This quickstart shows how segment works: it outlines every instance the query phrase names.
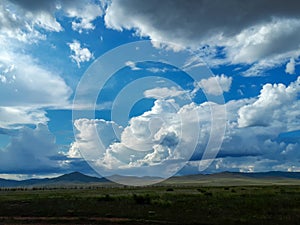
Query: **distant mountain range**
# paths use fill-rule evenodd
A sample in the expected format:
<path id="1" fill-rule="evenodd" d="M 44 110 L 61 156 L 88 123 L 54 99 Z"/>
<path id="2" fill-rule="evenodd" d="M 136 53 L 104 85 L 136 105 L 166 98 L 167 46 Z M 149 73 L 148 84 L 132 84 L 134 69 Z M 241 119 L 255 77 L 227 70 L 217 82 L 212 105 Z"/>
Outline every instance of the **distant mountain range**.
<path id="1" fill-rule="evenodd" d="M 105 178 L 99 178 L 85 175 L 81 173 L 77 172 L 72 172 L 74 173 L 71 173 L 60 176 L 53 178 L 35 179 L 21 180 L 19 181 L 15 180 L 1 179 L 0 177 L 0 187 L 20 187 L 39 186 L 64 186 L 80 184 L 85 184 L 98 183 L 107 182 L 109 181 Z"/>
<path id="2" fill-rule="evenodd" d="M 225 172 L 213 174 L 202 174 L 182 176 L 177 176 L 170 178 L 161 184 L 188 184 L 211 185 L 237 185 L 272 184 L 300 184 L 300 172 L 288 172 L 272 171 L 270 172 L 251 173 L 229 172 Z M 1 179 L 0 177 L 0 188 L 13 187 L 56 187 L 65 186 L 88 185 L 101 185 L 111 183 L 110 179 L 88 176 L 78 172 L 71 173 L 60 176 L 54 178 L 34 179 L 23 180 L 19 181 L 15 180 Z M 139 177 L 130 177 L 130 179 L 147 180 L 151 180 L 151 177 L 137 178 Z M 119 178 L 126 179 L 126 177 L 119 176 Z M 152 179 L 158 179 L 156 176 Z"/>

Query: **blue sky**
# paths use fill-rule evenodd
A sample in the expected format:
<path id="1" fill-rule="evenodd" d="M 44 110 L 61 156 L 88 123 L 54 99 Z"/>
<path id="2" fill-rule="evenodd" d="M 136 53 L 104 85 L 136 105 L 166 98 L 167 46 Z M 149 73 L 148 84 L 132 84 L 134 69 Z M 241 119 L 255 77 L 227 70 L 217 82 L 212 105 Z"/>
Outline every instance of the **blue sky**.
<path id="1" fill-rule="evenodd" d="M 51 176 L 74 171 L 105 176 L 116 174 L 141 176 L 146 175 L 167 177 L 174 174 L 209 173 L 227 171 L 255 172 L 276 170 L 285 171 L 300 171 L 300 68 L 299 64 L 300 48 L 300 5 L 295 1 L 261 1 L 241 2 L 237 0 L 221 1 L 182 1 L 94 0 L 75 1 L 61 0 L 54 1 L 4 0 L 0 5 L 0 177 L 21 179 L 30 177 Z M 107 82 L 100 85 L 105 76 Z"/>

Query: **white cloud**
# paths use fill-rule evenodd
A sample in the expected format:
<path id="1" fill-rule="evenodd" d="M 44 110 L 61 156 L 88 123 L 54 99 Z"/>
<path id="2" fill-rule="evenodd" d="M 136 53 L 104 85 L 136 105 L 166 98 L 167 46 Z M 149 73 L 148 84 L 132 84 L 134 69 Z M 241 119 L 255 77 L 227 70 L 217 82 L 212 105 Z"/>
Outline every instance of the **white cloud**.
<path id="1" fill-rule="evenodd" d="M 25 124 L 29 124 L 27 125 L 34 124 L 45 124 L 48 122 L 48 118 L 46 117 L 46 113 L 45 111 L 33 108 L 19 107 L 14 106 L 12 107 L 0 107 L 0 118 L 1 116 L 0 127 L 3 128 L 14 128 L 14 129 L 22 127 Z"/>
<path id="2" fill-rule="evenodd" d="M 295 62 L 294 58 L 289 59 L 291 60 L 286 64 L 286 67 L 285 72 L 289 74 L 295 74 Z"/>
<path id="3" fill-rule="evenodd" d="M 96 161 L 100 158 L 107 157 L 105 154 L 105 150 L 113 143 L 119 140 L 123 128 L 112 121 L 107 121 L 100 119 L 90 119 L 92 120 L 82 118 L 73 122 L 77 132 L 76 135 L 76 142 L 71 143 L 69 151 L 67 153 L 68 158 L 82 158 L 88 162 L 92 167 L 93 165 L 96 172 L 98 168 L 95 168 Z M 106 162 L 102 162 L 107 165 L 110 162 Z M 100 166 L 103 167 L 103 165 Z"/>
<path id="4" fill-rule="evenodd" d="M 40 32 L 40 28 L 49 31 L 59 32 L 63 30 L 61 26 L 56 20 L 54 13 L 54 8 L 52 7 L 47 8 L 47 10 L 30 10 L 23 6 L 24 2 L 20 1 L 8 1 L 4 0 L 0 5 L 0 35 L 21 41 L 31 43 L 41 39 L 45 39 L 45 36 Z"/>
<path id="5" fill-rule="evenodd" d="M 27 124 L 31 124 L 46 123 L 47 119 L 43 109 L 48 108 L 64 108 L 70 104 L 69 99 L 72 93 L 71 89 L 59 75 L 49 69 L 44 67 L 38 63 L 36 59 L 24 54 L 18 53 L 19 46 L 14 46 L 7 42 L 6 45 L 2 44 L 3 46 L 0 58 L 0 72 L 4 78 L 1 79 L 0 86 L 0 99 L 1 115 L 6 119 L 2 121 L 0 126 L 8 127 L 11 126 L 15 126 L 19 127 L 22 123 Z"/>
<path id="6" fill-rule="evenodd" d="M 225 45 L 228 46 L 228 56 L 233 63 L 246 63 L 250 64 L 262 59 L 267 60 L 265 59 L 271 60 L 275 57 L 281 56 L 281 61 L 285 59 L 285 54 L 293 55 L 293 51 L 299 49 L 295 46 L 299 45 L 299 41 L 300 34 L 299 30 L 300 26 L 299 23 L 300 19 L 274 19 L 267 23 L 255 25 L 244 30 L 232 39 L 229 39 Z"/>
<path id="7" fill-rule="evenodd" d="M 72 24 L 72 29 L 81 33 L 84 30 L 88 31 L 96 28 L 92 21 L 102 16 L 103 12 L 100 4 L 93 1 L 85 1 L 77 0 L 71 1 L 67 0 L 49 1 L 45 0 L 37 1 L 3 0 L 0 5 L 0 38 L 1 42 L 7 41 L 7 38 L 27 43 L 34 43 L 40 40 L 45 40 L 46 38 L 45 32 L 62 32 L 64 29 L 60 23 L 56 18 L 58 13 L 73 19 Z"/>
<path id="8" fill-rule="evenodd" d="M 299 102 L 280 108 L 279 105 L 272 112 L 266 104 L 255 112 L 262 112 L 258 115 L 267 119 L 268 125 L 258 123 L 265 120 L 259 118 L 256 126 L 252 124 L 243 128 L 239 125 L 241 110 L 245 108 L 244 113 L 247 114 L 246 106 L 252 106 L 258 99 L 248 99 L 234 100 L 226 103 L 227 114 L 228 121 L 227 128 L 222 145 L 218 156 L 207 171 L 210 172 L 230 171 L 251 172 L 276 170 L 282 170 L 287 171 L 299 169 L 299 137 L 293 135 L 293 141 L 288 139 L 280 138 L 280 134 L 290 131 L 296 131 L 300 129 L 300 125 L 297 119 L 299 116 Z M 192 171 L 197 172 L 197 168 L 201 154 L 197 153 L 193 157 L 194 162 L 187 166 L 184 171 Z M 278 102 L 278 96 L 271 95 L 269 99 L 273 98 L 274 102 Z M 296 87 L 295 83 L 291 83 L 287 88 L 291 89 Z M 275 85 L 274 92 L 278 91 L 278 85 Z M 249 114 L 253 113 L 249 108 Z M 271 117 L 270 121 L 267 116 Z M 269 104 L 273 103 L 269 100 Z M 284 101 L 283 98 L 279 101 Z"/>
<path id="9" fill-rule="evenodd" d="M 70 152 L 74 152 L 74 146 L 78 149 L 87 160 L 91 162 L 98 172 L 103 175 L 115 174 L 116 173 L 126 175 L 138 175 L 161 176 L 166 177 L 172 175 L 188 161 L 197 145 L 199 139 L 204 147 L 201 151 L 203 153 L 209 136 L 211 125 L 211 110 L 213 106 L 207 103 L 203 105 L 198 106 L 194 104 L 187 105 L 180 108 L 173 99 L 165 100 L 161 99 L 156 101 L 152 109 L 146 112 L 140 116 L 131 118 L 128 126 L 121 130 L 117 129 L 116 136 L 110 126 L 115 122 L 82 119 L 75 122 L 75 126 L 78 131 L 77 141 L 71 145 Z M 102 140 L 103 146 L 97 141 L 99 137 L 106 140 L 110 137 L 110 143 Z M 201 114 L 200 124 L 198 120 Z M 115 138 L 120 135 L 119 139 Z"/>
<path id="10" fill-rule="evenodd" d="M 239 110 L 239 117 L 238 122 L 240 127 L 257 126 L 268 126 L 277 122 L 281 124 L 285 121 L 287 126 L 297 127 L 296 119 L 293 125 L 291 122 L 294 118 L 294 116 L 298 114 L 297 111 L 299 108 L 299 100 L 296 99 L 300 91 L 300 76 L 298 79 L 287 87 L 283 84 L 265 84 L 262 89 L 260 94 L 257 100 L 251 104 L 247 105 L 243 107 Z"/>
<path id="11" fill-rule="evenodd" d="M 76 62 L 78 67 L 80 68 L 80 63 L 86 62 L 90 61 L 93 57 L 93 55 L 89 50 L 88 48 L 82 47 L 81 48 L 81 44 L 76 40 L 75 39 L 72 43 L 68 43 L 68 45 L 72 53 L 70 57 L 72 57 L 70 58 Z"/>
<path id="12" fill-rule="evenodd" d="M 116 173 L 128 175 L 148 175 L 167 176 L 174 172 L 171 168 L 179 168 L 183 165 L 179 163 L 191 157 L 191 149 L 195 149 L 191 164 L 198 166 L 210 138 L 211 129 L 219 130 L 222 123 L 216 122 L 212 129 L 212 112 L 216 113 L 215 120 L 222 119 L 222 106 L 227 108 L 227 129 L 224 136 L 223 143 L 217 157 L 206 172 L 215 172 L 227 170 L 246 171 L 288 170 L 297 170 L 300 141 L 294 136 L 293 143 L 287 139 L 279 138 L 281 133 L 300 130 L 300 124 L 298 120 L 300 109 L 300 101 L 296 99 L 300 91 L 300 77 L 296 81 L 287 86 L 280 84 L 267 84 L 262 87 L 261 94 L 256 98 L 236 100 L 229 101 L 224 105 L 206 102 L 199 105 L 193 103 L 180 107 L 175 105 L 174 100 L 157 100 L 151 110 L 138 117 L 133 117 L 125 128 L 119 129 L 117 138 L 110 126 L 109 131 L 103 129 L 91 130 L 90 123 L 110 124 L 114 122 L 88 120 L 84 119 L 80 120 L 81 126 L 76 125 L 80 136 L 72 145 L 77 145 L 77 150 L 90 152 L 95 167 L 100 168 L 99 172 L 105 175 Z M 100 149 L 97 141 L 98 135 L 108 142 Z M 194 147 L 191 143 L 197 135 L 197 143 Z M 194 171 L 195 167 L 184 169 Z M 165 173 L 163 168 L 169 171 Z"/>
<path id="13" fill-rule="evenodd" d="M 30 44 L 35 43 L 45 38 L 44 32 L 54 31 L 58 32 L 62 30 L 61 26 L 55 19 L 54 12 L 56 9 L 54 2 L 47 1 L 33 2 L 16 1 L 3 1 L 0 5 L 0 46 L 1 50 L 0 61 L 0 72 L 1 76 L 0 89 L 0 105 L 1 117 L 6 118 L 1 121 L 0 127 L 19 128 L 25 124 L 37 124 L 41 123 L 46 124 L 48 120 L 45 112 L 45 108 L 64 108 L 70 105 L 69 99 L 72 93 L 71 89 L 56 71 L 45 66 L 37 59 L 27 54 L 25 50 Z"/>
<path id="14" fill-rule="evenodd" d="M 102 17 L 103 12 L 100 6 L 96 4 L 92 3 L 88 3 L 80 1 L 81 4 L 73 4 L 68 6 L 65 10 L 66 12 L 69 17 L 74 17 L 75 19 L 72 23 L 72 29 L 79 32 L 80 34 L 84 30 L 92 30 L 96 28 L 92 22 L 98 17 Z"/>
<path id="15" fill-rule="evenodd" d="M 146 70 L 153 73 L 162 73 L 171 72 L 175 72 L 179 70 L 175 68 L 171 68 L 163 67 L 162 68 L 156 67 L 149 67 L 151 68 L 147 68 Z"/>
<path id="16" fill-rule="evenodd" d="M 41 27 L 46 30 L 54 32 L 58 32 L 63 31 L 63 29 L 60 23 L 56 21 L 55 17 L 52 15 L 48 13 L 40 13 L 36 15 L 31 14 L 33 13 L 28 13 L 28 14 L 33 21 L 34 19 L 34 23 L 40 27 Z"/>
<path id="17" fill-rule="evenodd" d="M 71 93 L 71 90 L 62 78 L 48 69 L 46 69 L 36 63 L 36 60 L 29 56 L 16 53 L 11 49 L 6 50 L 8 51 L 3 50 L 2 54 L 0 57 L 0 63 L 3 67 L 2 71 L 5 71 L 7 83 L 0 83 L 1 88 L 0 93 L 2 97 L 0 100 L 0 105 L 10 107 L 14 106 L 25 107 L 62 107 L 68 104 Z"/>
<path id="18" fill-rule="evenodd" d="M 129 67 L 130 67 L 131 70 L 141 70 L 141 68 L 140 68 L 135 65 L 137 64 L 131 61 L 128 61 L 124 64 Z"/>
<path id="19" fill-rule="evenodd" d="M 6 83 L 7 81 L 6 77 L 4 75 L 0 75 L 0 80 L 2 83 Z"/>
<path id="20" fill-rule="evenodd" d="M 228 77 L 223 74 L 221 75 L 219 77 L 219 75 L 205 79 L 200 80 L 195 86 L 196 86 L 194 92 L 200 90 L 198 89 L 202 88 L 206 94 L 216 95 L 222 95 L 224 91 L 225 92 L 228 92 L 230 89 L 232 81 L 232 77 Z"/>
<path id="21" fill-rule="evenodd" d="M 160 88 L 159 87 L 151 89 L 145 91 L 144 94 L 145 97 L 148 98 L 162 99 L 178 97 L 184 98 L 187 97 L 188 93 L 187 91 L 181 90 L 175 87 L 169 87 L 171 88 L 164 87 Z"/>

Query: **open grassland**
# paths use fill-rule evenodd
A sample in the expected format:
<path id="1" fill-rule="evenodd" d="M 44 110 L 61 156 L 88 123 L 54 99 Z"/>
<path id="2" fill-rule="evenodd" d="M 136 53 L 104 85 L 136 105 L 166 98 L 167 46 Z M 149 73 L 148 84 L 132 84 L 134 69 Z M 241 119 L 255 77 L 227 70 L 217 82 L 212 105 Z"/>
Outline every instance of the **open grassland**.
<path id="1" fill-rule="evenodd" d="M 240 224 L 300 224 L 300 186 L 295 185 L 291 186 L 223 186 L 216 187 L 163 185 L 165 186 L 139 187 L 85 187 L 69 189 L 9 189 L 1 189 L 0 194 L 0 224 L 116 224 Z"/>
<path id="2" fill-rule="evenodd" d="M 180 185 L 197 186 L 262 186 L 266 185 L 269 186 L 282 185 L 289 186 L 296 185 L 300 186 L 300 179 L 287 178 L 283 177 L 269 177 L 259 178 L 247 177 L 239 174 L 235 175 L 231 174 L 229 175 L 225 173 L 219 173 L 221 174 L 205 175 L 196 175 L 184 176 L 172 177 L 165 181 L 160 184 L 167 185 L 177 185 L 182 186 Z"/>

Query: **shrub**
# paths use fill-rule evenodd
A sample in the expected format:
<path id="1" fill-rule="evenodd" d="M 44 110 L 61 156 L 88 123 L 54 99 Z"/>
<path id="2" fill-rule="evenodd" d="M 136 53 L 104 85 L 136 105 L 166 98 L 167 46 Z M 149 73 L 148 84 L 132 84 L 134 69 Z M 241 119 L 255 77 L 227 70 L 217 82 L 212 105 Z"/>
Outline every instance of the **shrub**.
<path id="1" fill-rule="evenodd" d="M 151 202 L 151 199 L 149 195 L 150 194 L 143 195 L 139 195 L 133 194 L 133 199 L 135 202 L 135 203 L 143 205 L 148 204 L 152 203 Z"/>
<path id="2" fill-rule="evenodd" d="M 165 190 L 169 192 L 175 191 L 174 190 L 173 188 L 169 188 Z"/>

